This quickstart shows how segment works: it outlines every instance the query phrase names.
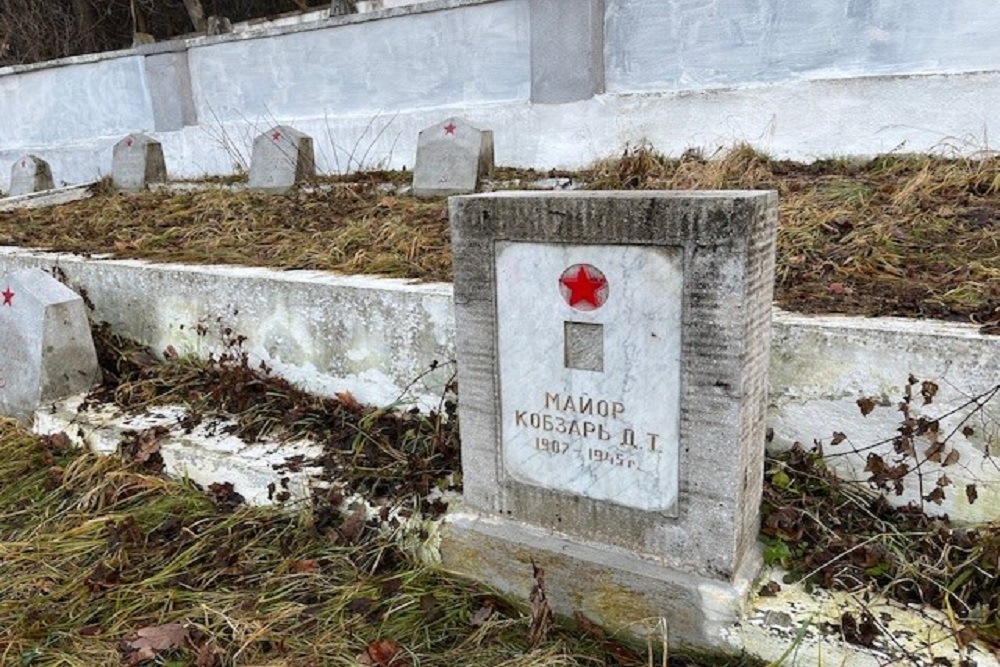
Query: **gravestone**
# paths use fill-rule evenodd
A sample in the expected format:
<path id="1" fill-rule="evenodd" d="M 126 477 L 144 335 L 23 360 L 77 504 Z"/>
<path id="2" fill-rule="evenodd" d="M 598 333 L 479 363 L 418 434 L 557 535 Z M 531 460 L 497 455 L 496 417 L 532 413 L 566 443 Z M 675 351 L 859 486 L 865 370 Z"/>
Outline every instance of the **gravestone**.
<path id="1" fill-rule="evenodd" d="M 257 137 L 253 143 L 249 184 L 250 188 L 270 193 L 281 194 L 315 176 L 315 164 L 313 142 L 311 137 L 288 126 L 278 125 Z"/>
<path id="2" fill-rule="evenodd" d="M 99 381 L 101 376 L 83 299 L 57 280 L 40 269 L 32 268 L 8 274 L 2 283 L 3 289 L 0 293 L 0 414 L 27 421 L 39 406 L 86 391 Z"/>
<path id="3" fill-rule="evenodd" d="M 481 180 L 487 178 L 492 174 L 494 163 L 493 134 L 491 130 L 483 130 L 460 118 L 453 117 L 425 129 L 419 133 L 412 188 L 413 194 L 418 197 L 429 197 L 473 193 L 478 190 Z"/>
<path id="4" fill-rule="evenodd" d="M 452 223 L 464 494 L 462 504 L 449 515 L 442 552 L 446 567 L 525 597 L 532 588 L 532 560 L 545 571 L 549 601 L 558 613 L 582 613 L 593 622 L 642 635 L 644 619 L 666 618 L 672 642 L 724 646 L 727 629 L 736 621 L 761 561 L 757 540 L 763 472 L 766 396 L 777 198 L 770 192 L 508 193 L 451 198 Z"/>
<path id="5" fill-rule="evenodd" d="M 168 178 L 161 143 L 142 133 L 132 133 L 121 140 L 113 147 L 112 174 L 114 188 L 124 191 L 139 191 L 145 189 L 149 184 L 165 182 Z"/>
<path id="6" fill-rule="evenodd" d="M 33 155 L 26 155 L 13 164 L 11 175 L 11 184 L 8 196 L 14 197 L 54 189 L 54 184 L 50 166 L 45 160 Z"/>

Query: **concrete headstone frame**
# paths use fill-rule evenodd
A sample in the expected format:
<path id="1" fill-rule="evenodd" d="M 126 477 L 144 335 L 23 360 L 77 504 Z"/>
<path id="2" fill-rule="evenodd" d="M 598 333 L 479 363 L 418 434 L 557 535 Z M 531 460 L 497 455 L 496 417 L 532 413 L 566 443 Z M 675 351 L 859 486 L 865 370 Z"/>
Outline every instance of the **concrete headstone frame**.
<path id="1" fill-rule="evenodd" d="M 113 148 L 112 177 L 114 188 L 125 191 L 139 191 L 145 189 L 149 184 L 165 182 L 168 177 L 161 143 L 143 133 L 132 133 L 120 140 Z"/>
<path id="2" fill-rule="evenodd" d="M 250 188 L 276 194 L 284 193 L 316 175 L 313 141 L 311 137 L 289 126 L 278 125 L 258 136 L 253 142 L 249 183 Z"/>
<path id="3" fill-rule="evenodd" d="M 504 193 L 451 198 L 464 495 L 461 507 L 449 515 L 442 552 L 447 567 L 523 597 L 531 590 L 531 559 L 545 570 L 549 601 L 562 613 L 582 612 L 593 621 L 642 635 L 641 621 L 665 616 L 673 641 L 702 645 L 725 645 L 726 629 L 737 619 L 761 562 L 757 539 L 763 472 L 766 397 L 777 202 L 774 192 L 678 192 Z"/>
<path id="4" fill-rule="evenodd" d="M 8 196 L 20 196 L 53 189 L 54 184 L 50 166 L 45 160 L 33 155 L 25 155 L 12 165 L 11 176 L 11 184 Z"/>
<path id="5" fill-rule="evenodd" d="M 458 117 L 452 117 L 419 132 L 412 187 L 413 194 L 418 197 L 444 196 L 473 193 L 478 190 L 481 180 L 490 176 L 494 166 L 494 144 L 492 131 L 482 129 Z"/>
<path id="6" fill-rule="evenodd" d="M 0 414 L 27 421 L 40 405 L 87 391 L 100 380 L 100 372 L 84 303 L 81 297 L 41 269 L 33 268 L 11 273 L 3 279 L 0 294 Z"/>

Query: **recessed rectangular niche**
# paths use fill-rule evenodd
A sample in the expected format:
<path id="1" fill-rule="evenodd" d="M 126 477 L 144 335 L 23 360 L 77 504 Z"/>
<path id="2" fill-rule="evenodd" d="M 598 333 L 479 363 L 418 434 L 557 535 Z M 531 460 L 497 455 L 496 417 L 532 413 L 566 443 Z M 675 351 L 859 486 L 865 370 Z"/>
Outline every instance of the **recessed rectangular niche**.
<path id="1" fill-rule="evenodd" d="M 599 372 L 603 371 L 604 347 L 603 325 L 577 322 L 564 322 L 565 368 Z"/>

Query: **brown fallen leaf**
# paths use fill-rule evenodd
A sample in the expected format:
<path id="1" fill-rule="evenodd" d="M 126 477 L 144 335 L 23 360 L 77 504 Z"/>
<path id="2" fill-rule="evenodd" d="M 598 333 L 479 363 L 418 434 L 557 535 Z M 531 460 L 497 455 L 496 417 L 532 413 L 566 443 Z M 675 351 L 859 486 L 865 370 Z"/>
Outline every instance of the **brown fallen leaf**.
<path id="1" fill-rule="evenodd" d="M 293 560 L 290 565 L 292 571 L 296 573 L 313 573 L 319 571 L 319 561 L 314 559 L 308 560 Z"/>
<path id="2" fill-rule="evenodd" d="M 867 416 L 869 414 L 874 410 L 876 406 L 876 402 L 872 398 L 868 397 L 864 397 L 857 400 L 857 405 L 858 405 L 863 416 Z"/>
<path id="3" fill-rule="evenodd" d="M 185 647 L 189 638 L 188 627 L 182 623 L 171 623 L 165 625 L 145 627 L 137 631 L 135 638 L 124 642 L 125 649 L 131 651 L 123 663 L 128 667 L 135 667 L 144 661 L 155 658 L 159 652 Z"/>
<path id="4" fill-rule="evenodd" d="M 159 452 L 161 438 L 168 433 L 167 429 L 161 426 L 143 430 L 136 435 L 136 449 L 132 459 L 140 463 L 147 463 L 152 455 Z"/>
<path id="5" fill-rule="evenodd" d="M 375 667 L 409 667 L 410 663 L 401 647 L 395 642 L 388 640 L 377 640 L 370 643 L 364 653 L 358 655 L 356 658 L 360 664 Z"/>
<path id="6" fill-rule="evenodd" d="M 977 488 L 975 484 L 968 484 L 966 487 L 966 494 L 969 504 L 974 504 L 978 497 L 978 493 Z"/>

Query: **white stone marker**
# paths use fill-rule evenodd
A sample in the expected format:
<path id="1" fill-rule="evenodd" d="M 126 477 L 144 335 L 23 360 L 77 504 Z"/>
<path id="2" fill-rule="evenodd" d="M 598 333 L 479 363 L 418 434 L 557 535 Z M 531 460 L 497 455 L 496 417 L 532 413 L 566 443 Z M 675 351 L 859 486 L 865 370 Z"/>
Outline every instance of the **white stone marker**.
<path id="1" fill-rule="evenodd" d="M 446 566 L 523 597 L 531 591 L 531 558 L 545 570 L 549 601 L 562 613 L 582 612 L 594 622 L 642 635 L 642 619 L 666 617 L 672 642 L 723 646 L 761 563 L 757 539 L 763 470 L 766 395 L 777 198 L 769 192 L 510 193 L 451 198 L 464 495 L 463 504 L 449 515 L 442 552 Z"/>
<path id="2" fill-rule="evenodd" d="M 50 166 L 45 160 L 33 155 L 26 155 L 14 163 L 11 172 L 11 184 L 8 196 L 13 197 L 54 189 L 54 184 Z"/>
<path id="3" fill-rule="evenodd" d="M 167 173 L 161 143 L 142 133 L 132 133 L 121 140 L 113 147 L 112 172 L 113 186 L 122 191 L 139 191 L 145 189 L 149 184 L 167 181 Z"/>
<path id="4" fill-rule="evenodd" d="M 413 194 L 418 197 L 446 196 L 477 192 L 481 180 L 490 176 L 494 166 L 494 144 L 492 131 L 482 129 L 458 117 L 452 117 L 419 132 L 412 187 Z"/>
<path id="5" fill-rule="evenodd" d="M 28 421 L 37 408 L 46 403 L 87 391 L 100 380 L 100 371 L 83 301 L 80 296 L 40 269 L 30 268 L 7 275 L 0 284 L 4 288 L 0 292 L 0 414 Z"/>
<path id="6" fill-rule="evenodd" d="M 288 126 L 278 125 L 257 137 L 254 142 L 252 151 L 249 184 L 250 188 L 274 194 L 284 193 L 316 175 L 313 142 L 311 137 Z"/>

